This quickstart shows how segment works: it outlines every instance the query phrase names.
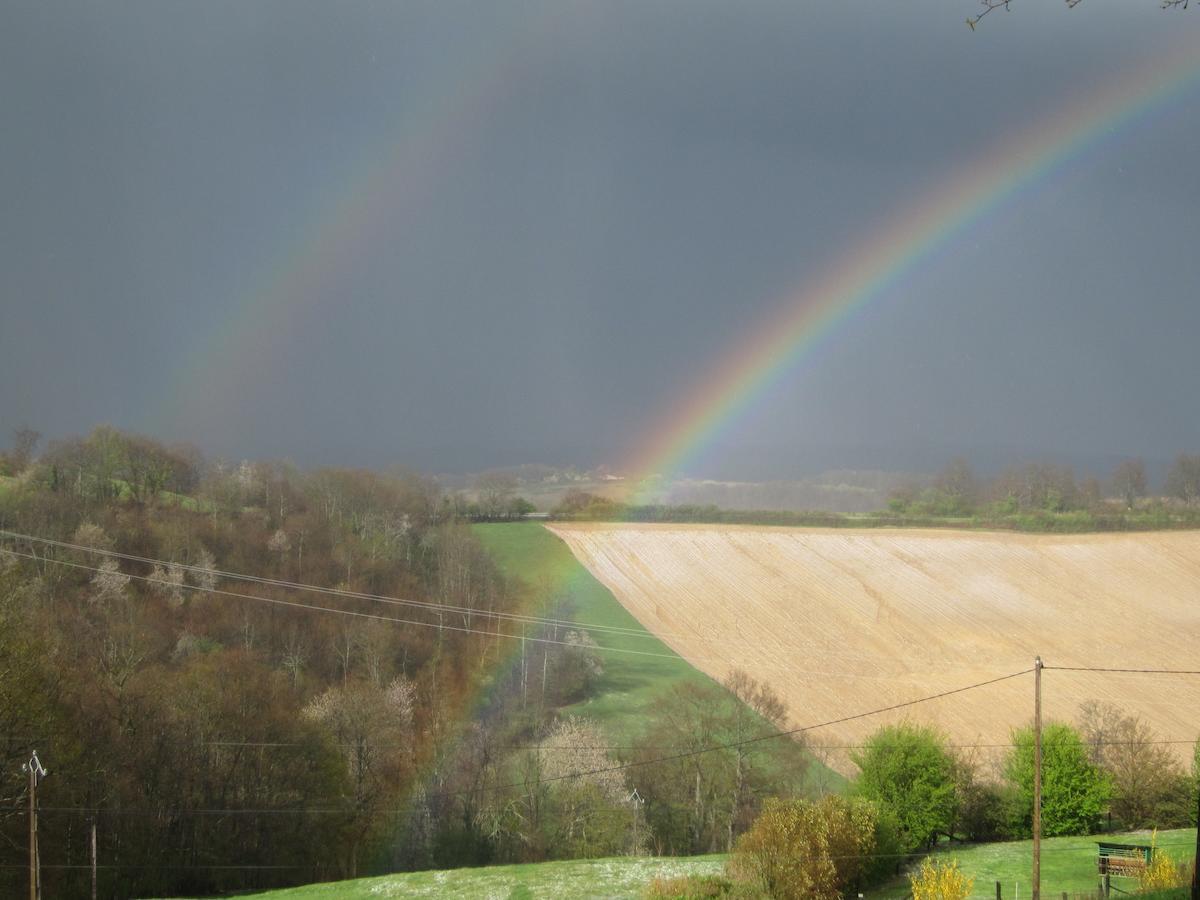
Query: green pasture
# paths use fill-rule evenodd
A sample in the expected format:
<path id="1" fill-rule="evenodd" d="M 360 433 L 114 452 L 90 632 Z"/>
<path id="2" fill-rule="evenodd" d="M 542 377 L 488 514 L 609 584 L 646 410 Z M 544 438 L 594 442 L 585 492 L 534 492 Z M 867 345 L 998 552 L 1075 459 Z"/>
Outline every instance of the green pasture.
<path id="1" fill-rule="evenodd" d="M 475 532 L 508 577 L 519 579 L 522 589 L 531 593 L 533 603 L 526 605 L 538 615 L 558 615 L 553 611 L 558 602 L 565 602 L 572 620 L 596 626 L 615 626 L 634 630 L 632 634 L 591 633 L 598 644 L 615 652 L 600 652 L 605 667 L 594 696 L 570 710 L 600 722 L 615 739 L 640 728 L 642 715 L 655 698 L 676 684 L 687 682 L 711 684 L 711 678 L 698 671 L 646 630 L 576 558 L 561 540 L 537 522 L 474 525 Z"/>
<path id="2" fill-rule="evenodd" d="M 336 898 L 350 900 L 384 898 L 459 898 L 466 900 L 537 900 L 542 898 L 596 900 L 603 898 L 638 898 L 647 884 L 656 877 L 717 874 L 725 864 L 723 855 L 684 858 L 624 857 L 408 873 L 301 887 L 253 895 L 275 900 Z"/>
<path id="3" fill-rule="evenodd" d="M 637 898 L 654 877 L 720 874 L 726 858 L 723 854 L 685 858 L 626 857 L 406 873 L 255 894 L 280 900 L 318 898 L 440 897 L 457 898 L 497 898 L 501 900 L 535 900 L 539 898 Z M 1000 881 L 1004 900 L 1030 899 L 1031 841 L 1019 841 L 989 844 L 944 846 L 934 853 L 940 858 L 957 858 L 961 869 L 974 880 L 973 898 L 993 900 L 996 881 Z M 1043 841 L 1042 866 L 1042 898 L 1056 900 L 1065 892 L 1071 895 L 1091 893 L 1097 889 L 1096 840 L 1148 844 L 1152 837 L 1145 832 L 1098 836 L 1051 838 Z M 1182 862 L 1195 850 L 1195 828 L 1159 832 L 1156 845 Z M 886 887 L 865 893 L 867 900 L 890 900 L 909 894 L 908 879 L 902 876 Z M 1113 879 L 1114 894 L 1137 891 L 1135 879 Z"/>
<path id="4" fill-rule="evenodd" d="M 995 882 L 1000 881 L 1003 900 L 1028 900 L 1031 896 L 1032 841 L 1028 840 L 988 844 L 943 846 L 934 853 L 938 858 L 957 858 L 961 871 L 975 879 L 972 897 L 987 900 L 995 899 Z M 1043 839 L 1041 865 L 1041 894 L 1044 900 L 1059 900 L 1064 892 L 1072 895 L 1096 891 L 1099 883 L 1096 862 L 1098 841 L 1137 844 L 1151 844 L 1152 834 L 1144 831 L 1118 834 Z M 1156 847 L 1180 861 L 1190 859 L 1195 850 L 1196 829 L 1178 829 L 1158 832 Z M 883 900 L 905 897 L 909 892 L 908 879 L 898 879 L 894 884 L 868 895 Z M 1137 881 L 1129 878 L 1112 878 L 1113 896 L 1120 896 L 1119 891 L 1132 892 L 1137 890 Z"/>

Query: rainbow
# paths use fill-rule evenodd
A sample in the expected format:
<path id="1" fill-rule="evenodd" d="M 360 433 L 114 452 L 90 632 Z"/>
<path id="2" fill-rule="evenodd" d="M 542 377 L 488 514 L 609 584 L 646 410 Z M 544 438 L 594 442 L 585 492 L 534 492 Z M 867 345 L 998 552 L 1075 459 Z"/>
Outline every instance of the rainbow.
<path id="1" fill-rule="evenodd" d="M 1200 79 L 1200 46 L 1192 42 L 1141 65 L 1045 117 L 946 179 L 938 188 L 898 214 L 844 254 L 820 276 L 787 295 L 777 307 L 781 311 L 760 320 L 685 398 L 675 404 L 652 434 L 638 444 L 640 451 L 620 468 L 631 480 L 631 502 L 642 502 L 663 478 L 683 471 L 760 396 L 807 358 L 815 347 L 862 308 L 886 293 L 918 264 L 1024 189 L 1037 185 L 1088 150 L 1191 90 Z"/>
<path id="2" fill-rule="evenodd" d="M 405 239 L 410 230 L 419 228 L 426 210 L 463 155 L 478 151 L 479 126 L 497 114 L 528 74 L 527 61 L 532 52 L 569 28 L 588 27 L 588 8 L 563 3 L 551 12 L 489 36 L 486 53 L 478 54 L 428 96 L 406 108 L 365 151 L 326 181 L 311 188 L 310 212 L 285 231 L 278 252 L 264 256 L 262 267 L 249 278 L 248 288 L 234 295 L 227 314 L 185 348 L 158 395 L 158 405 L 148 413 L 157 433 L 195 427 L 195 421 L 217 406 L 212 398 L 245 394 L 246 385 L 278 377 L 297 359 L 297 348 L 312 345 L 309 335 L 318 315 L 338 315 L 339 284 L 365 258 Z M 258 424 L 261 410 L 247 410 L 248 424 Z"/>

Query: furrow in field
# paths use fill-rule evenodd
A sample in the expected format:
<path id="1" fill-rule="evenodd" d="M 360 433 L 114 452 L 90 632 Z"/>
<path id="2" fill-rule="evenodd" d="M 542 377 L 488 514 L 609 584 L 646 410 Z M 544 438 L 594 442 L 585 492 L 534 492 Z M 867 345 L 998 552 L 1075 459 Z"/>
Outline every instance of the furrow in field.
<path id="1" fill-rule="evenodd" d="M 738 526 L 555 523 L 552 529 L 640 622 L 705 673 L 720 679 L 738 667 L 771 683 L 786 698 L 797 725 L 818 722 L 938 692 L 1030 666 L 1037 653 L 1049 664 L 1200 669 L 1200 532 L 1058 536 L 941 531 L 825 530 Z M 1074 719 L 1080 702 L 1105 699 L 1136 712 L 1164 738 L 1194 740 L 1200 730 L 1200 678 L 1048 672 L 1044 679 L 1046 711 L 1051 718 Z M 858 743 L 878 725 L 904 716 L 940 725 L 957 742 L 1001 743 L 1032 715 L 1031 676 L 914 707 L 906 712 L 825 729 L 813 737 L 827 744 Z M 851 766 L 845 753 L 834 753 L 832 762 L 845 772 Z M 1178 746 L 1181 759 L 1192 747 Z"/>

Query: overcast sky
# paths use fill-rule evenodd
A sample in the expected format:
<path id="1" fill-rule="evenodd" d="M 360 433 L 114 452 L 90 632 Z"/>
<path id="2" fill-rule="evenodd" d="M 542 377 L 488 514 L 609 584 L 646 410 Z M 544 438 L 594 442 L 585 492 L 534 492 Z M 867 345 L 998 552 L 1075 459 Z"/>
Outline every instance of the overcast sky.
<path id="1" fill-rule="evenodd" d="M 1200 11 L 1159 11 L 1154 0 L 1017 1 L 969 31 L 970 0 L 780 2 L 430 3 L 154 2 L 5 4 L 0 35 L 0 439 L 22 424 L 59 438 L 105 422 L 232 457 L 287 456 L 301 463 L 406 464 L 435 472 L 521 462 L 621 464 L 749 328 L 893 214 L 1040 117 L 1188 39 L 1200 49 Z M 690 475 L 789 476 L 832 465 L 915 467 L 957 452 L 1086 458 L 1200 452 L 1200 257 L 1195 248 L 1200 192 L 1200 91 L 1196 84 L 1137 119 L 956 237 L 839 329 L 724 430 Z"/>

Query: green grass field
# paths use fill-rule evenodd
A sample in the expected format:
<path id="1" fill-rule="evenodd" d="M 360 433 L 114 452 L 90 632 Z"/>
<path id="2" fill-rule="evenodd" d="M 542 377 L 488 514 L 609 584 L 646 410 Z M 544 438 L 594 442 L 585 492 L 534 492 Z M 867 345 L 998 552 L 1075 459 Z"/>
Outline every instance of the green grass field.
<path id="1" fill-rule="evenodd" d="M 956 858 L 962 871 L 975 879 L 972 897 L 984 900 L 995 897 L 995 881 L 1001 881 L 1002 897 L 1006 900 L 1020 900 L 1031 896 L 1032 841 L 1017 841 L 1002 843 L 945 847 L 936 852 L 939 856 Z M 1098 887 L 1099 877 L 1096 870 L 1097 840 L 1149 845 L 1152 836 L 1146 832 L 1099 836 L 1050 838 L 1043 841 L 1041 873 L 1042 896 L 1048 900 L 1058 900 L 1064 891 L 1070 894 L 1093 892 Z M 1178 829 L 1158 832 L 1157 847 L 1180 861 L 1190 859 L 1195 849 L 1195 829 Z M 898 879 L 896 883 L 868 895 L 883 900 L 905 897 L 909 892 L 908 879 Z M 1137 889 L 1137 881 L 1126 878 L 1113 878 L 1113 887 L 1129 892 Z"/>
<path id="2" fill-rule="evenodd" d="M 336 898 L 350 900 L 358 898 L 458 898 L 476 900 L 539 900 L 543 898 L 584 898 L 588 900 L 638 898 L 653 878 L 660 876 L 703 875 L 719 873 L 724 865 L 723 855 L 685 858 L 627 857 L 409 873 L 310 886 L 256 894 L 274 900 Z"/>
<path id="3" fill-rule="evenodd" d="M 638 898 L 653 877 L 718 874 L 726 861 L 723 855 L 686 858 L 645 858 L 629 857 L 409 873 L 310 886 L 255 895 L 302 900 L 325 898 L 433 897 L 537 900 L 541 898 Z M 1000 880 L 1004 900 L 1030 898 L 1031 841 L 1014 842 L 942 848 L 937 855 L 957 858 L 961 869 L 975 880 L 972 897 L 987 900 L 995 897 L 995 881 Z M 1057 900 L 1065 892 L 1071 895 L 1092 892 L 1098 887 L 1095 836 L 1046 839 L 1043 843 L 1042 870 L 1042 895 L 1049 900 Z M 1195 829 L 1180 829 L 1158 833 L 1159 849 L 1183 861 L 1195 848 Z M 907 878 L 866 894 L 868 900 L 891 900 L 909 894 Z M 1150 834 L 1140 833 L 1105 836 L 1105 840 L 1129 843 L 1150 843 Z M 1114 887 L 1129 892 L 1136 890 L 1136 880 L 1113 879 Z"/>

